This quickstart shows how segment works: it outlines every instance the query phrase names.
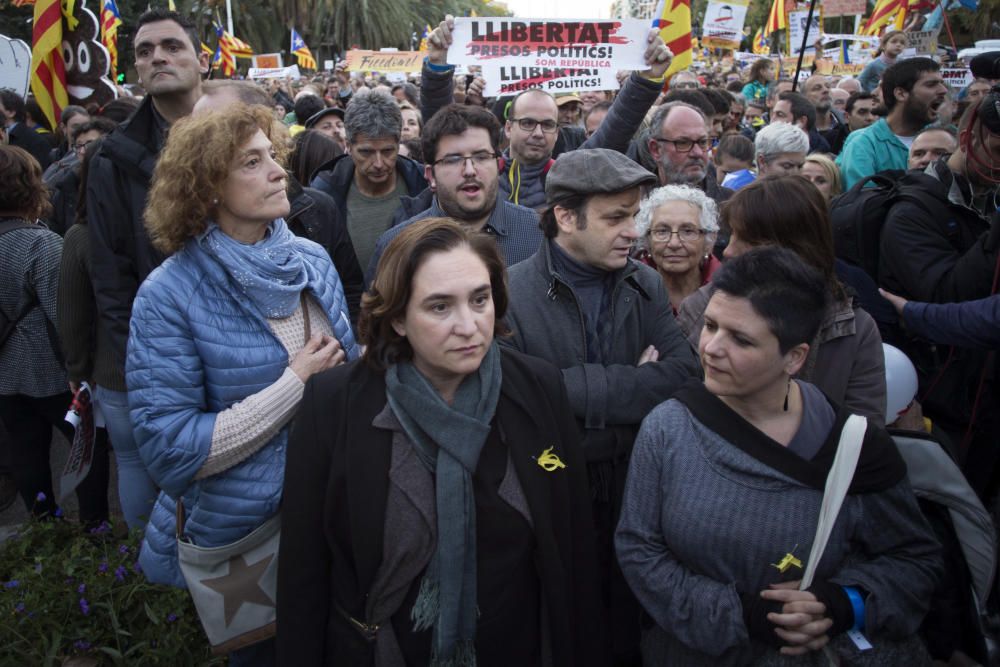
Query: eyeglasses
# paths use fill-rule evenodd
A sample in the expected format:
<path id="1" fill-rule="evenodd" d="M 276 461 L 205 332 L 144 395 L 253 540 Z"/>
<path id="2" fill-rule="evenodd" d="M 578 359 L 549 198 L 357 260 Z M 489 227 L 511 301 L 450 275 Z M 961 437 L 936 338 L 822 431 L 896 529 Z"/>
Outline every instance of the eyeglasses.
<path id="1" fill-rule="evenodd" d="M 541 121 L 531 118 L 523 117 L 516 119 L 509 119 L 517 123 L 521 130 L 528 132 L 533 132 L 537 126 L 541 126 L 542 132 L 550 134 L 558 131 L 558 122 L 550 119 Z"/>
<path id="2" fill-rule="evenodd" d="M 674 90 L 695 89 L 699 89 L 699 83 L 692 81 L 681 81 L 683 82 L 672 83 L 669 87 Z"/>
<path id="3" fill-rule="evenodd" d="M 463 168 L 467 160 L 472 162 L 474 168 L 482 168 L 494 162 L 497 156 L 494 152 L 480 151 L 469 155 L 449 154 L 433 162 L 433 165 L 449 169 L 458 169 Z"/>
<path id="4" fill-rule="evenodd" d="M 681 139 L 675 140 L 659 137 L 652 137 L 656 141 L 672 144 L 678 153 L 687 153 L 691 151 L 696 144 L 700 150 L 705 151 L 710 146 L 710 141 L 707 137 L 694 141 L 687 139 Z"/>
<path id="5" fill-rule="evenodd" d="M 83 155 L 88 145 L 90 145 L 95 140 L 91 140 L 81 143 L 77 143 L 73 145 L 74 152 L 78 155 Z"/>
<path id="6" fill-rule="evenodd" d="M 686 227 L 676 231 L 666 227 L 658 227 L 650 230 L 650 235 L 656 242 L 668 242 L 675 233 L 681 242 L 692 243 L 700 239 L 706 232 L 702 230 L 690 227 Z"/>

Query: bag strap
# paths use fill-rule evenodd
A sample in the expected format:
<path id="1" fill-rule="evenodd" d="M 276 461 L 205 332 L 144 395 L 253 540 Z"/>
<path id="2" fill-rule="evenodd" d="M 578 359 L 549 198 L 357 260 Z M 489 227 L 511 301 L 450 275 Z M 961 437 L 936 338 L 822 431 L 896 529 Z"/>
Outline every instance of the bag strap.
<path id="1" fill-rule="evenodd" d="M 300 294 L 300 299 L 304 322 L 304 345 L 308 343 L 311 337 L 311 326 L 310 315 L 306 295 L 306 291 L 304 288 Z"/>
<path id="2" fill-rule="evenodd" d="M 183 530 L 185 521 L 185 515 L 183 503 L 183 499 L 179 497 L 176 502 L 176 515 L 175 534 L 177 539 L 180 540 L 183 534 Z"/>
<path id="3" fill-rule="evenodd" d="M 852 414 L 847 420 L 841 432 L 836 455 L 827 478 L 816 533 L 801 582 L 800 590 L 806 590 L 813 582 L 816 570 L 824 552 L 840 510 L 854 476 L 868 424 L 866 418 Z"/>

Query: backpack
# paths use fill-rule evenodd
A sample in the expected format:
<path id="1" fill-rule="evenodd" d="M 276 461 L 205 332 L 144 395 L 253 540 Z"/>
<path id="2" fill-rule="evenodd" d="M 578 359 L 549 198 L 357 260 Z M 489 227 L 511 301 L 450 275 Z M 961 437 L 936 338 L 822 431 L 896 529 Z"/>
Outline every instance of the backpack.
<path id="1" fill-rule="evenodd" d="M 909 481 L 921 510 L 942 547 L 944 575 L 930 601 L 930 609 L 920 629 L 920 635 L 934 659 L 947 662 L 954 651 L 959 650 L 983 664 L 991 664 L 997 648 L 997 623 L 995 601 L 996 534 L 991 515 L 985 508 L 950 455 L 936 440 L 924 433 L 889 429 L 898 450 L 906 463 Z"/>
<path id="2" fill-rule="evenodd" d="M 898 170 L 887 170 L 866 177 L 832 200 L 830 212 L 835 253 L 838 258 L 862 269 L 877 282 L 882 228 L 893 205 L 902 200 L 909 200 L 927 208 L 941 205 L 936 198 L 926 191 L 926 182 L 921 180 L 922 174 L 912 174 Z M 872 183 L 875 187 L 865 187 Z"/>
<path id="3" fill-rule="evenodd" d="M 0 349 L 2 349 L 8 339 L 16 329 L 17 325 L 29 314 L 38 303 L 36 294 L 31 290 L 31 297 L 20 312 L 18 312 L 12 320 L 0 309 Z M 13 218 L 0 221 L 0 236 L 15 230 L 27 228 L 35 228 L 39 226 L 22 219 Z"/>

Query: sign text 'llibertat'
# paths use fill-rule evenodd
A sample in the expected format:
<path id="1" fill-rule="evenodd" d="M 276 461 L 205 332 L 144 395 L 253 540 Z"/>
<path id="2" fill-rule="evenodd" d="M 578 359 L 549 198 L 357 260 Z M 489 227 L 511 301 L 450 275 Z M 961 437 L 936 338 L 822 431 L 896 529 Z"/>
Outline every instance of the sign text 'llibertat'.
<path id="1" fill-rule="evenodd" d="M 487 21 L 480 23 L 472 23 L 472 42 L 523 42 L 546 43 L 607 43 L 618 26 L 617 22 L 546 22 Z"/>

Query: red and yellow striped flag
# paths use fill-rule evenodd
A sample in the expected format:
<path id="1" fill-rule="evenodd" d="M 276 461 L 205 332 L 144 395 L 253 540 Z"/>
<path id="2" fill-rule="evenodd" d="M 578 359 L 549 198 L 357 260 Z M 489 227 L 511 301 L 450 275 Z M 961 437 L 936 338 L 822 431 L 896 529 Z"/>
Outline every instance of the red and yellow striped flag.
<path id="1" fill-rule="evenodd" d="M 765 37 L 778 30 L 787 29 L 787 14 L 785 4 L 785 0 L 774 0 L 767 21 L 764 26 L 763 35 Z"/>
<path id="2" fill-rule="evenodd" d="M 117 34 L 117 29 L 122 23 L 119 12 L 114 0 L 104 0 L 101 11 L 100 28 L 101 42 L 108 51 L 110 59 L 110 75 L 112 80 L 116 80 L 118 65 Z"/>
<path id="3" fill-rule="evenodd" d="M 52 127 L 56 127 L 60 120 L 62 109 L 69 104 L 65 68 L 61 49 L 62 41 L 62 9 L 60 0 L 37 0 L 34 9 L 32 57 L 30 86 L 38 104 Z"/>
<path id="4" fill-rule="evenodd" d="M 860 33 L 864 35 L 877 36 L 892 20 L 893 16 L 898 14 L 896 22 L 897 26 L 901 26 L 906 12 L 907 4 L 907 0 L 877 0 L 870 17 Z"/>
<path id="5" fill-rule="evenodd" d="M 688 69 L 693 62 L 692 44 L 690 0 L 660 0 L 652 27 L 659 29 L 659 34 L 661 38 L 673 54 L 673 59 L 665 75 L 667 79 L 677 72 Z"/>

